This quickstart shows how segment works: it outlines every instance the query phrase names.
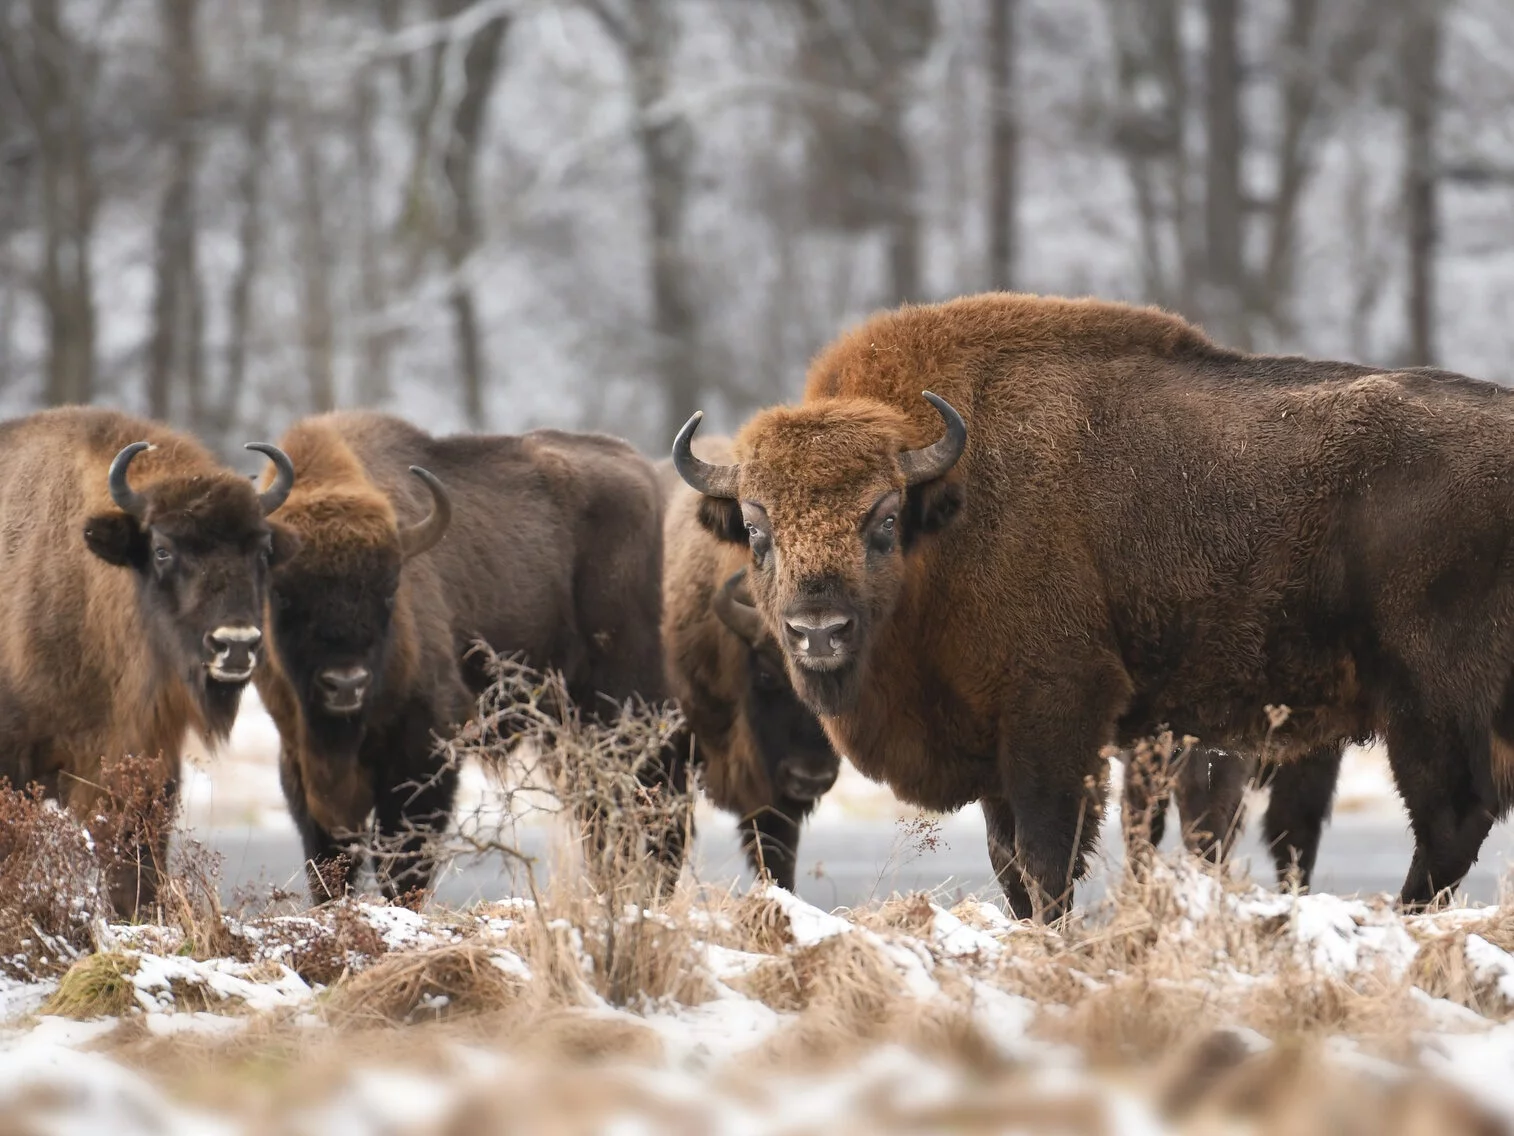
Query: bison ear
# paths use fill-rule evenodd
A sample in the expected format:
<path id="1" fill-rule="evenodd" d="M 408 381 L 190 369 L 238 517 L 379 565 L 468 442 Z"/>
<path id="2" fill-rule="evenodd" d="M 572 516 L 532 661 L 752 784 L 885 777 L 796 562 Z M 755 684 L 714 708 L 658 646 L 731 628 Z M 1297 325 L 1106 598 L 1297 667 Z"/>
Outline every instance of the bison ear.
<path id="1" fill-rule="evenodd" d="M 148 538 L 136 519 L 123 512 L 112 512 L 91 517 L 85 523 L 83 533 L 85 543 L 96 556 L 113 565 L 138 569 L 146 568 L 148 560 Z"/>
<path id="2" fill-rule="evenodd" d="M 271 522 L 271 552 L 269 558 L 270 566 L 275 567 L 291 561 L 302 545 L 301 538 L 288 527 Z"/>
<path id="3" fill-rule="evenodd" d="M 732 499 L 703 496 L 699 504 L 697 514 L 698 522 L 719 540 L 744 545 L 748 543 L 747 529 L 739 502 Z"/>
<path id="4" fill-rule="evenodd" d="M 903 546 L 907 550 L 915 539 L 941 531 L 949 525 L 961 509 L 965 494 L 961 482 L 942 478 L 913 487 L 907 490 L 904 518 Z"/>

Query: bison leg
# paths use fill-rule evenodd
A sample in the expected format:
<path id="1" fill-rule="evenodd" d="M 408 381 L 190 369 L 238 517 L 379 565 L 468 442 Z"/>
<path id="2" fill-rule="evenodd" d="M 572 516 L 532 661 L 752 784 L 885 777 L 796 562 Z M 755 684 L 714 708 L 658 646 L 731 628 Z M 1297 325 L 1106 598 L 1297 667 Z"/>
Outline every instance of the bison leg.
<path id="1" fill-rule="evenodd" d="M 1398 720 L 1387 731 L 1390 766 L 1407 809 L 1416 844 L 1413 858 L 1399 898 L 1405 907 L 1422 908 L 1456 888 L 1475 861 L 1496 816 L 1478 791 L 1473 778 L 1471 750 L 1455 730 L 1437 730 L 1421 720 Z"/>
<path id="2" fill-rule="evenodd" d="M 112 907 L 119 918 L 135 921 L 155 905 L 162 880 L 167 872 L 170 834 L 177 807 L 178 779 L 170 778 L 163 783 L 160 796 L 151 803 L 150 816 L 141 818 L 127 817 L 122 821 L 127 830 L 119 837 L 121 854 L 114 858 L 105 871 L 107 888 Z"/>
<path id="3" fill-rule="evenodd" d="M 1294 881 L 1303 892 L 1309 889 L 1323 828 L 1330 814 L 1342 759 L 1343 745 L 1332 745 L 1313 750 L 1301 759 L 1270 768 L 1270 798 L 1264 818 L 1264 835 L 1273 856 L 1279 884 L 1285 886 Z"/>
<path id="4" fill-rule="evenodd" d="M 1246 786 L 1250 782 L 1256 762 L 1224 751 L 1195 748 L 1181 761 L 1176 773 L 1176 796 L 1183 840 L 1192 854 L 1218 866 L 1227 858 L 1244 822 L 1243 811 Z"/>
<path id="5" fill-rule="evenodd" d="M 361 862 L 361 851 L 350 841 L 340 841 L 310 815 L 303 782 L 293 755 L 281 746 L 279 766 L 281 788 L 291 815 L 301 839 L 307 882 L 313 903 L 318 904 L 346 897 L 352 889 L 357 869 Z"/>
<path id="6" fill-rule="evenodd" d="M 373 858 L 374 870 L 384 896 L 392 901 L 429 888 L 436 870 L 434 847 L 436 837 L 445 831 L 451 820 L 459 779 L 457 767 L 449 762 L 387 787 L 379 794 L 376 811 L 376 840 Z M 429 730 L 426 744 L 428 756 L 431 749 Z"/>
<path id="7" fill-rule="evenodd" d="M 791 892 L 795 891 L 797 872 L 797 853 L 801 823 L 808 806 L 796 806 L 794 802 L 781 801 L 743 820 L 740 831 L 742 847 L 752 871 L 760 879 L 765 871 L 775 885 Z"/>
<path id="8" fill-rule="evenodd" d="M 984 798 L 981 803 L 987 829 L 987 841 L 990 860 L 1012 914 L 1016 919 L 1027 920 L 1034 917 L 1033 905 L 1022 874 L 1014 856 L 1015 838 L 1014 813 L 1007 801 L 995 798 Z"/>

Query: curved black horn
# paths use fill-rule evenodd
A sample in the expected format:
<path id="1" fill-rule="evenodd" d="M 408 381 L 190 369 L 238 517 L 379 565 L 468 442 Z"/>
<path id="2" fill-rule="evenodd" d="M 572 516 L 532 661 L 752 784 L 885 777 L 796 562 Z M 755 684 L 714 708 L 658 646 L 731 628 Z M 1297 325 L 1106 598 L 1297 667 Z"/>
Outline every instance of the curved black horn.
<path id="1" fill-rule="evenodd" d="M 255 442 L 246 444 L 244 448 L 250 451 L 259 452 L 267 456 L 276 468 L 276 476 L 273 482 L 259 497 L 262 512 L 265 516 L 271 514 L 285 503 L 292 489 L 295 479 L 295 472 L 292 462 L 284 452 L 276 446 L 268 443 Z"/>
<path id="2" fill-rule="evenodd" d="M 148 441 L 138 441 L 125 446 L 114 458 L 108 471 L 108 484 L 111 497 L 115 504 L 126 513 L 140 520 L 146 512 L 147 499 L 130 488 L 128 477 L 128 468 L 135 457 L 140 453 L 154 448 Z"/>
<path id="3" fill-rule="evenodd" d="M 728 578 L 714 596 L 712 602 L 713 611 L 725 626 L 753 646 L 757 645 L 763 637 L 763 624 L 756 607 L 738 596 L 737 591 L 744 583 L 747 571 L 743 568 Z"/>
<path id="4" fill-rule="evenodd" d="M 922 396 L 933 405 L 944 421 L 946 429 L 943 437 L 931 445 L 922 449 L 901 452 L 897 459 L 907 485 L 916 485 L 942 477 L 951 470 L 964 452 L 967 440 L 967 427 L 958 412 L 942 398 L 926 390 Z"/>
<path id="5" fill-rule="evenodd" d="M 692 438 L 703 416 L 701 411 L 696 411 L 680 431 L 675 439 L 672 451 L 672 459 L 675 469 L 686 483 L 707 496 L 730 499 L 737 499 L 740 465 L 716 465 L 705 462 L 693 455 L 691 447 Z"/>
<path id="6" fill-rule="evenodd" d="M 432 548 L 440 541 L 449 526 L 452 514 L 452 505 L 448 493 L 438 478 L 422 467 L 411 465 L 408 469 L 426 485 L 433 499 L 433 508 L 426 518 L 401 530 L 399 536 L 403 558 L 407 560 Z"/>

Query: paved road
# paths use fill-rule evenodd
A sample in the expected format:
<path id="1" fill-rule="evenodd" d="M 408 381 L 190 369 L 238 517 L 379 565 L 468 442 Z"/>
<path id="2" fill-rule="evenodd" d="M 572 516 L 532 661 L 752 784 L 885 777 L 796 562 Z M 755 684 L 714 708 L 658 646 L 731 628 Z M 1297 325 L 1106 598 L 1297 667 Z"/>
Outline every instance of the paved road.
<path id="1" fill-rule="evenodd" d="M 925 852 L 912 845 L 897 825 L 886 821 L 831 821 L 808 830 L 802 838 L 799 895 L 822 907 L 855 906 L 897 891 L 943 889 L 948 897 L 978 893 L 997 895 L 988 865 L 981 816 L 974 807 L 942 822 L 937 848 Z M 1407 868 L 1412 847 L 1402 819 L 1348 814 L 1338 817 L 1324 833 L 1315 888 L 1340 894 L 1396 892 Z M 300 848 L 292 832 L 266 829 L 220 829 L 198 835 L 223 856 L 222 887 L 229 899 L 239 890 L 274 884 L 297 887 L 302 885 Z M 719 818 L 702 826 L 692 862 L 700 880 L 731 884 L 746 877 L 731 821 Z M 453 904 L 514 894 L 511 874 L 496 861 L 453 864 L 438 886 L 439 899 Z M 1500 878 L 1514 862 L 1514 825 L 1495 828 L 1463 891 L 1480 902 L 1498 899 Z M 1080 901 L 1103 894 L 1105 880 L 1120 856 L 1117 820 L 1105 825 L 1101 865 L 1080 892 Z M 1250 861 L 1253 878 L 1270 882 L 1271 864 L 1255 832 L 1248 832 L 1238 851 Z M 525 852 L 551 859 L 549 830 L 523 828 L 521 842 Z"/>

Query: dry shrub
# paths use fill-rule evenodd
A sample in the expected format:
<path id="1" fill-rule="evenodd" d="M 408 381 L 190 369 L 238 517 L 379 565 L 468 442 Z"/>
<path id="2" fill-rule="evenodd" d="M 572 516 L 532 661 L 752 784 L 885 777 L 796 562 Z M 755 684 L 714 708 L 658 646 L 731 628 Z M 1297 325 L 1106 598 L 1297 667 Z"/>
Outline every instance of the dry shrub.
<path id="1" fill-rule="evenodd" d="M 575 822 L 583 872 L 558 871 L 551 896 L 538 896 L 534 881 L 536 939 L 524 953 L 569 995 L 579 981 L 587 981 L 599 995 L 615 1005 L 665 998 L 698 1002 L 710 994 L 692 961 L 692 941 L 681 920 L 668 919 L 665 912 L 675 879 L 659 853 L 681 846 L 691 822 L 691 803 L 684 786 L 673 786 L 666 776 L 667 749 L 684 724 L 676 708 L 629 702 L 603 720 L 585 716 L 572 703 L 560 673 L 541 673 L 478 648 L 495 681 L 480 699 L 477 717 L 446 747 L 449 762 L 479 761 L 504 787 L 508 816 L 524 801 L 528 811 L 547 811 Z M 512 853 L 514 842 L 497 834 L 482 837 L 464 829 L 465 848 Z"/>
<path id="2" fill-rule="evenodd" d="M 265 958 L 282 962 L 311 985 L 330 985 L 351 971 L 363 968 L 386 953 L 388 948 L 381 934 L 361 913 L 358 903 L 345 900 L 330 904 L 302 916 L 278 916 L 250 920 L 229 930 L 230 947 L 227 953 L 245 963 Z"/>
<path id="3" fill-rule="evenodd" d="M 0 975 L 21 980 L 58 975 L 93 946 L 95 925 L 104 919 L 108 910 L 96 850 L 78 821 L 55 803 L 45 800 L 40 786 L 17 792 L 0 783 L 0 897 Z"/>
<path id="4" fill-rule="evenodd" d="M 858 925 L 879 931 L 898 931 L 912 936 L 929 937 L 935 921 L 935 911 L 931 896 L 925 893 L 917 892 L 902 896 L 895 896 L 878 906 L 850 911 L 846 914 Z"/>
<path id="5" fill-rule="evenodd" d="M 56 990 L 44 1007 L 44 1013 L 81 1020 L 120 1016 L 128 1012 L 135 1003 L 133 977 L 137 970 L 136 958 L 123 952 L 103 951 L 80 959 L 62 977 Z"/>
<path id="6" fill-rule="evenodd" d="M 333 1024 L 408 1024 L 420 1020 L 434 1020 L 498 1010 L 507 1007 L 521 995 L 523 980 L 494 963 L 498 949 L 467 942 L 415 952 L 394 953 L 335 985 L 326 1004 Z"/>

